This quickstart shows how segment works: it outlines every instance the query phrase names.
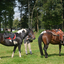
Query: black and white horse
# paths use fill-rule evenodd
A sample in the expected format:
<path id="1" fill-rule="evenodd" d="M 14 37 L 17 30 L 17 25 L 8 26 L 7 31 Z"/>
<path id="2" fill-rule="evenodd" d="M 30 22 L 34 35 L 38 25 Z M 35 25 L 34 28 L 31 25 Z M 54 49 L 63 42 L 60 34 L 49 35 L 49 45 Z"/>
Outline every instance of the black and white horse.
<path id="1" fill-rule="evenodd" d="M 19 57 L 21 57 L 21 44 L 22 44 L 23 40 L 28 35 L 32 38 L 33 41 L 35 39 L 35 36 L 33 30 L 30 29 L 21 29 L 21 30 L 18 30 L 18 32 L 15 33 L 8 33 L 8 36 L 5 33 L 0 33 L 0 43 L 6 46 L 14 46 L 13 53 L 12 53 L 12 58 L 13 58 L 16 49 L 18 47 L 18 50 L 19 50 Z M 13 35 L 14 35 L 14 36 Z M 12 37 L 13 36 L 13 37 Z"/>

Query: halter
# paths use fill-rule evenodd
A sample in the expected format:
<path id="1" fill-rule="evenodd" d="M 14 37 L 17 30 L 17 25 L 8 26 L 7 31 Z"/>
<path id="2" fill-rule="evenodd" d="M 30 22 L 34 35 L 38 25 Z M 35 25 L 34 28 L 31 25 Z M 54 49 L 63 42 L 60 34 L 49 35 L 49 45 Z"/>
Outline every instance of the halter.
<path id="1" fill-rule="evenodd" d="M 31 32 L 29 32 L 28 36 L 32 38 L 33 39 L 34 38 Z"/>

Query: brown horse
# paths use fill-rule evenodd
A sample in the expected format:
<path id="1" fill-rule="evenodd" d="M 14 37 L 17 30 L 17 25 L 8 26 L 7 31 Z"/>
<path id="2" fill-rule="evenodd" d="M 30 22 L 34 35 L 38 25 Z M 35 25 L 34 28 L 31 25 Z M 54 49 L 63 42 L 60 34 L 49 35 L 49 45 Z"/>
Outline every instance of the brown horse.
<path id="1" fill-rule="evenodd" d="M 45 32 L 44 33 L 42 32 L 39 37 L 38 40 L 39 47 L 41 55 L 43 55 L 42 47 L 41 42 L 45 43 L 44 44 L 44 48 L 43 48 L 45 52 L 45 58 L 49 57 L 48 56 L 47 49 L 49 44 L 51 43 L 52 44 L 56 44 L 54 45 L 58 44 L 59 46 L 59 56 L 61 56 L 61 45 L 64 45 L 64 33 L 62 31 L 58 32 L 59 30 L 58 28 L 56 33 L 56 29 L 53 30 L 48 30 Z"/>

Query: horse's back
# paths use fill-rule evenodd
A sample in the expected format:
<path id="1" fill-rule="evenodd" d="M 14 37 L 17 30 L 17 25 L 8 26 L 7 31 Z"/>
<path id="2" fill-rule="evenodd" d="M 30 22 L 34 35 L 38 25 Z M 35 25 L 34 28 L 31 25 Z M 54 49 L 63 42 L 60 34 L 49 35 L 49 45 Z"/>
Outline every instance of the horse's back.
<path id="1" fill-rule="evenodd" d="M 59 44 L 60 43 L 59 36 L 56 36 L 49 32 L 45 33 L 44 33 L 42 37 L 42 39 L 43 43 L 47 45 L 47 44 L 51 43 L 52 44 Z"/>
<path id="2" fill-rule="evenodd" d="M 52 36 L 52 33 L 48 32 L 46 34 L 45 32 L 42 36 L 42 40 L 44 44 L 48 44 L 51 40 Z"/>

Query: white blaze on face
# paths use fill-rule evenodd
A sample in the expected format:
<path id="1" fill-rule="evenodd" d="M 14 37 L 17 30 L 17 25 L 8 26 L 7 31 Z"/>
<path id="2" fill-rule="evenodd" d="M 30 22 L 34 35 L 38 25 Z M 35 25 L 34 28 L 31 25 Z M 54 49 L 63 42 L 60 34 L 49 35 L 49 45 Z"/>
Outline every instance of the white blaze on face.
<path id="1" fill-rule="evenodd" d="M 26 29 L 22 29 L 20 30 L 18 30 L 17 33 L 22 33 L 23 30 L 25 31 L 25 34 L 27 32 Z"/>
<path id="2" fill-rule="evenodd" d="M 46 31 L 42 31 L 44 32 L 41 32 L 41 34 L 46 33 Z"/>

